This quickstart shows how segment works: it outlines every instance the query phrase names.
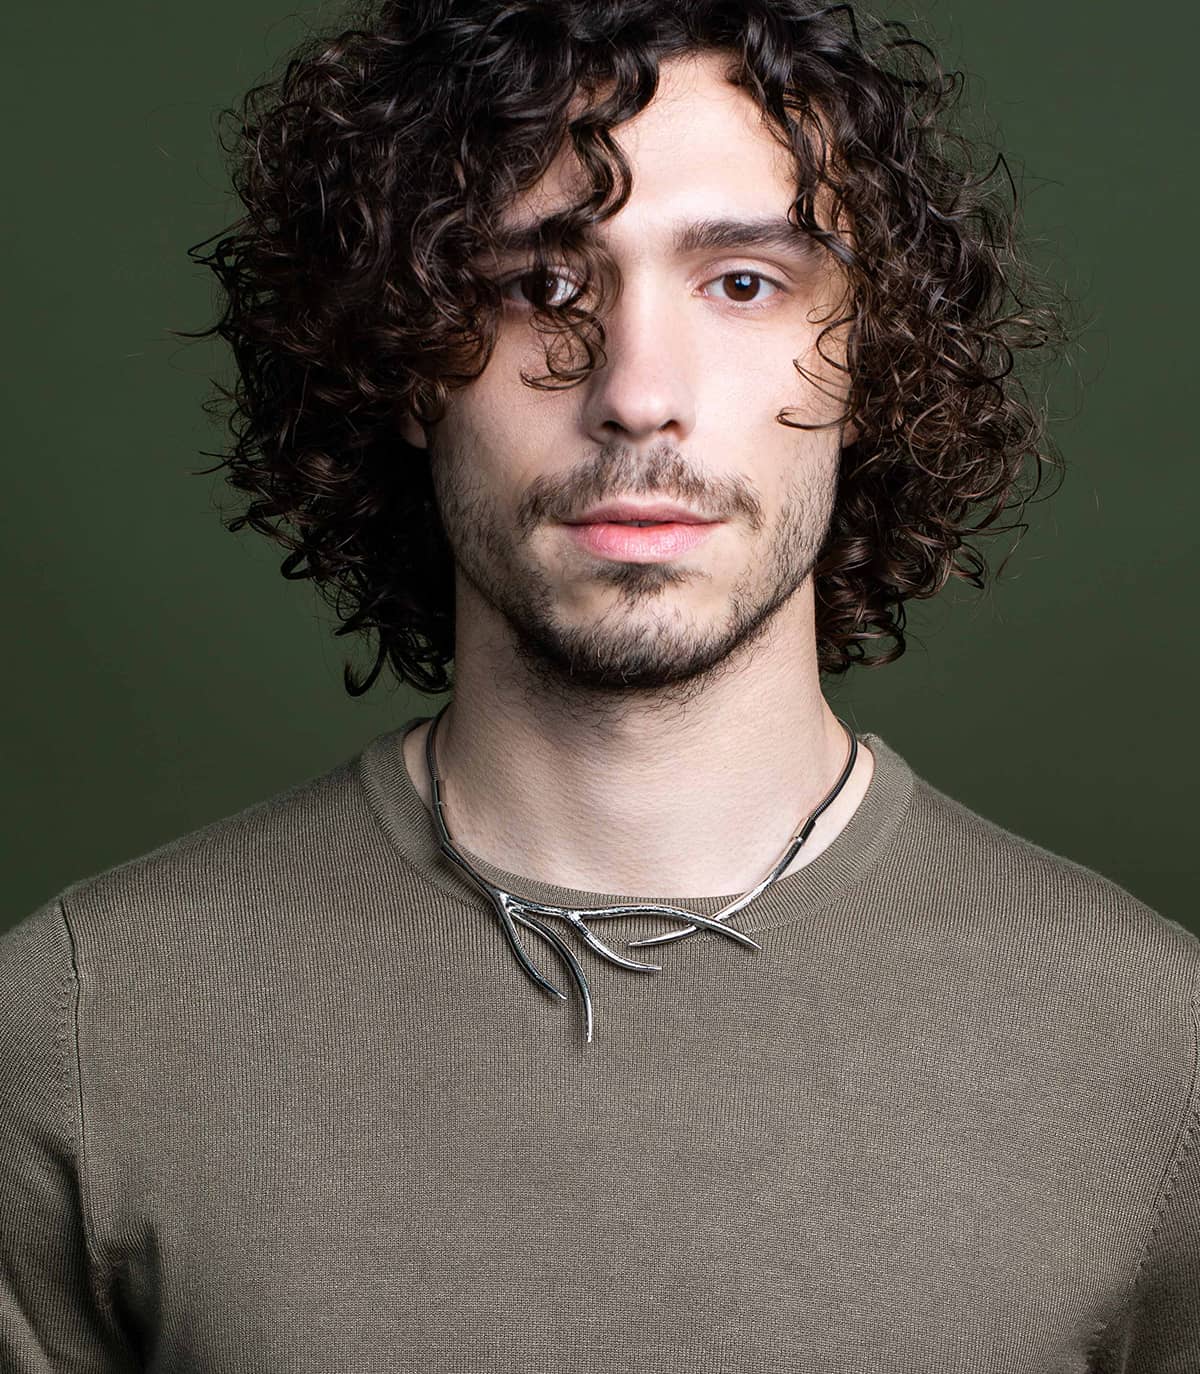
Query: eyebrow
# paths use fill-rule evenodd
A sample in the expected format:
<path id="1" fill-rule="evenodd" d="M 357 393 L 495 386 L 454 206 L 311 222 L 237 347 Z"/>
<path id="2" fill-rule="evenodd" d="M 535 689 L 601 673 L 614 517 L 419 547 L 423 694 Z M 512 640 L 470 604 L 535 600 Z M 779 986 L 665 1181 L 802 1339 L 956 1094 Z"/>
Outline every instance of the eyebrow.
<path id="1" fill-rule="evenodd" d="M 759 248 L 801 254 L 811 253 L 817 243 L 810 231 L 780 215 L 747 219 L 737 218 L 709 218 L 676 222 L 671 227 L 673 252 L 679 257 L 703 251 L 732 250 Z M 536 250 L 541 222 L 503 229 L 498 232 L 497 247 L 501 253 L 518 255 L 529 254 Z"/>

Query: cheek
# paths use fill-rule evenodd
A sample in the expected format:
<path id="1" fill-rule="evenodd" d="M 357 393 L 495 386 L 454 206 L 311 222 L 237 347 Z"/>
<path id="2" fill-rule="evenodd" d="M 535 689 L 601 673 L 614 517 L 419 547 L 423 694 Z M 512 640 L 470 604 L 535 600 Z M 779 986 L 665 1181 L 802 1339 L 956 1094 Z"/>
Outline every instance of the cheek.
<path id="1" fill-rule="evenodd" d="M 811 424 L 825 424 L 836 421 L 843 413 L 849 390 L 849 380 L 844 367 L 844 346 L 840 331 L 830 331 L 817 349 L 820 326 L 809 326 L 797 342 L 793 340 L 793 352 L 782 365 L 763 377 L 764 394 L 769 395 L 773 403 L 773 415 L 784 411 L 789 418 Z M 794 438 L 824 449 L 850 440 L 839 440 L 836 427 L 828 430 L 790 431 Z"/>
<path id="2" fill-rule="evenodd" d="M 444 483 L 455 486 L 460 499 L 485 510 L 489 521 L 507 522 L 532 481 L 550 469 L 549 456 L 564 451 L 562 436 L 548 427 L 544 398 L 540 412 L 526 400 L 551 394 L 536 392 L 517 381 L 515 385 L 497 382 L 486 374 L 457 394 L 445 422 L 446 442 L 440 452 L 445 458 L 442 475 Z"/>
<path id="3" fill-rule="evenodd" d="M 465 390 L 464 395 L 470 398 L 470 424 L 476 438 L 490 447 L 518 453 L 535 441 L 546 426 L 546 412 L 562 409 L 563 394 L 527 386 L 521 379 L 523 373 L 538 378 L 546 372 L 544 349 L 529 345 L 518 347 L 515 343 L 500 341 L 484 373 Z"/>
<path id="4" fill-rule="evenodd" d="M 797 356 L 805 366 L 809 365 L 800 354 L 759 344 L 756 348 L 723 350 L 720 365 L 709 368 L 703 378 L 697 413 L 702 432 L 722 439 L 731 460 L 736 455 L 758 467 L 761 459 L 774 465 L 782 456 L 814 442 L 803 431 L 783 425 L 776 419 L 781 413 L 796 421 L 809 422 L 815 418 L 815 403 L 819 398 L 812 384 L 794 369 L 790 358 Z"/>
<path id="5" fill-rule="evenodd" d="M 710 373 L 711 383 L 758 411 L 769 410 L 773 414 L 785 406 L 807 403 L 806 398 L 814 389 L 797 368 L 796 363 L 811 373 L 826 373 L 830 370 L 815 350 L 820 327 L 808 323 L 794 312 L 789 311 L 772 328 L 758 327 L 748 324 L 738 329 L 726 329 L 714 335 L 706 345 L 705 356 L 713 360 Z"/>

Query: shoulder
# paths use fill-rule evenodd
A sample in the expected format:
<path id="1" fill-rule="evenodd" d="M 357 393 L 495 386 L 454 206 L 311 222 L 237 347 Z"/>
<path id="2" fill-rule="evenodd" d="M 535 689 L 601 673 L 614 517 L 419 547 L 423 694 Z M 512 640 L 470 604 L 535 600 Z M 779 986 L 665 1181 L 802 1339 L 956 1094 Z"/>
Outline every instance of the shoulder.
<path id="1" fill-rule="evenodd" d="M 878 958 L 887 969 L 890 992 L 924 1033 L 939 1040 L 944 1021 L 952 1039 L 1016 1075 L 1031 1110 L 1064 1112 L 1063 1103 L 1077 1104 L 1083 1128 L 1090 1129 L 1103 1117 L 1106 1136 L 1145 1134 L 1137 1148 L 1161 1170 L 1180 1122 L 1200 1094 L 1200 938 L 1172 914 L 1161 912 L 1102 873 L 1006 828 L 914 775 L 911 796 L 868 894 L 860 894 L 856 912 L 880 938 Z M 997 1090 L 1012 1091 L 1010 1077 Z"/>
<path id="2" fill-rule="evenodd" d="M 155 951 L 194 949 L 205 940 L 237 937 L 234 927 L 270 928 L 276 919 L 300 921 L 324 893 L 336 903 L 338 888 L 348 882 L 386 848 L 350 759 L 155 847 L 72 882 L 0 936 L 10 961 L 22 950 L 55 947 L 78 967 L 152 957 Z"/>
<path id="3" fill-rule="evenodd" d="M 1158 910 L 1103 873 L 1002 826 L 914 774 L 910 807 L 896 834 L 893 873 L 900 890 L 914 901 L 932 903 L 942 912 L 945 929 L 993 948 L 997 954 L 1030 966 L 1046 960 L 1060 970 L 1077 969 L 1095 984 L 1119 979 L 1123 986 L 1137 985 L 1150 992 L 1191 1000 L 1200 985 L 1200 938 L 1179 919 Z"/>
<path id="4" fill-rule="evenodd" d="M 74 963 L 69 931 L 64 918 L 60 896 L 55 896 L 44 902 L 12 926 L 0 932 L 0 1042 L 9 1047 L 28 1038 L 45 1025 L 57 1026 L 64 1022 L 74 980 Z"/>

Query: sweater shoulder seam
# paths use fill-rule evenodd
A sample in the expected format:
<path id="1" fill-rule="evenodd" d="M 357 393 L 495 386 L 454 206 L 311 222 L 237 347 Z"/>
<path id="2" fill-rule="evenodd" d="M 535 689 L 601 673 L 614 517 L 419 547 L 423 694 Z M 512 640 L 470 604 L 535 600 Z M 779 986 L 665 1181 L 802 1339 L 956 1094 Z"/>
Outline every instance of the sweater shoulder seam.
<path id="1" fill-rule="evenodd" d="M 64 896 L 60 895 L 55 904 L 67 936 L 70 955 L 70 978 L 65 988 L 66 1002 L 62 1008 L 64 1033 L 62 1070 L 64 1077 L 64 1104 L 72 1134 L 78 1143 L 81 1224 L 86 1256 L 97 1280 L 96 1293 L 106 1302 L 107 1285 L 103 1280 L 111 1273 L 112 1264 L 105 1256 L 100 1244 L 88 1145 L 88 1123 L 84 1100 L 82 1062 L 80 1043 L 80 1013 L 82 982 L 79 965 L 77 936 L 67 912 Z M 72 1099 L 72 1070 L 74 1075 L 73 1104 Z"/>

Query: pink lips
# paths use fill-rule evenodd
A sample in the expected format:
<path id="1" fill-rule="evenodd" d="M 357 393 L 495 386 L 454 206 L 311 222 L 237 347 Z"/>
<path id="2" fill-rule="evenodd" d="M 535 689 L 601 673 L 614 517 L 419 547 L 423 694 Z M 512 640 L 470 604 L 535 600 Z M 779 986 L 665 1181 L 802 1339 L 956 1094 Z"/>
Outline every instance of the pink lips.
<path id="1" fill-rule="evenodd" d="M 657 562 L 675 558 L 701 543 L 723 522 L 715 521 L 699 523 L 670 522 L 642 527 L 608 522 L 564 525 L 577 544 L 599 557 L 632 562 Z"/>

